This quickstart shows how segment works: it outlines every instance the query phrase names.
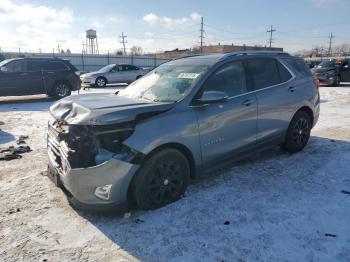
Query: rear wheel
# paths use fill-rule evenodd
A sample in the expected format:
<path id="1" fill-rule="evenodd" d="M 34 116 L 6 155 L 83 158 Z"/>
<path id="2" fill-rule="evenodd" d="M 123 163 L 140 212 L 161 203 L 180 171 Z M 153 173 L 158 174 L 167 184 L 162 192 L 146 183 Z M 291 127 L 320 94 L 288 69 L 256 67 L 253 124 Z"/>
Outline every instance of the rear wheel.
<path id="1" fill-rule="evenodd" d="M 188 185 L 190 177 L 190 167 L 187 159 L 180 151 L 173 149 L 164 149 L 154 155 L 146 161 L 134 178 L 132 186 L 132 191 L 135 202 L 140 208 L 145 210 L 158 208 L 164 206 L 181 198 L 185 191 Z"/>
<path id="2" fill-rule="evenodd" d="M 106 86 L 107 82 L 106 78 L 102 77 L 98 77 L 95 82 L 95 85 L 98 87 L 104 87 Z"/>
<path id="3" fill-rule="evenodd" d="M 143 76 L 141 75 L 140 75 L 136 77 L 136 81 L 137 80 Z"/>
<path id="4" fill-rule="evenodd" d="M 60 82 L 55 84 L 54 89 L 52 93 L 52 96 L 58 99 L 60 99 L 70 95 L 71 94 L 71 90 L 69 85 L 67 83 L 63 82 Z"/>
<path id="5" fill-rule="evenodd" d="M 311 118 L 308 113 L 304 111 L 300 111 L 295 114 L 295 115 L 290 123 L 287 133 L 286 139 L 285 141 L 284 148 L 288 151 L 292 153 L 298 152 L 302 150 L 306 145 L 307 144 L 309 139 L 312 126 L 312 123 Z"/>

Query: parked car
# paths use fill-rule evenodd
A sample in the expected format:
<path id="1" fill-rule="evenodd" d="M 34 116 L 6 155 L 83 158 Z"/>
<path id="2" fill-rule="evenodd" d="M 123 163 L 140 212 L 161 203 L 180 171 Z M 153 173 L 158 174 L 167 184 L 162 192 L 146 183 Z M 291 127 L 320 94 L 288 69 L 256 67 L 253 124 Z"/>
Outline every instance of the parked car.
<path id="1" fill-rule="evenodd" d="M 51 106 L 50 111 L 52 119 L 49 123 L 48 134 L 49 174 L 56 183 L 64 188 L 74 205 L 91 208 L 117 206 L 128 201 L 133 201 L 142 209 L 150 209 L 159 208 L 182 197 L 191 179 L 262 149 L 266 149 L 277 145 L 292 153 L 302 150 L 308 142 L 311 129 L 318 121 L 319 115 L 320 98 L 317 83 L 304 60 L 280 52 L 239 52 L 235 53 L 195 56 L 173 60 L 158 67 L 117 94 L 86 94 L 62 99 Z"/>
<path id="2" fill-rule="evenodd" d="M 320 82 L 320 83 L 333 86 L 337 86 L 342 82 L 349 82 L 350 80 L 350 75 L 349 60 L 341 61 L 339 61 L 335 59 L 328 59 L 323 61 L 318 65 L 312 69 L 311 70 L 313 74 Z"/>
<path id="3" fill-rule="evenodd" d="M 70 95 L 72 91 L 80 89 L 79 71 L 68 61 L 56 58 L 17 58 L 13 59 L 10 59 L 0 62 L 0 96 L 18 96 L 40 94 L 45 94 L 59 99 Z"/>
<path id="4" fill-rule="evenodd" d="M 95 72 L 88 73 L 81 75 L 82 87 L 90 87 L 94 86 L 99 87 L 103 87 L 108 84 L 119 83 L 130 83 L 141 77 L 146 74 L 149 70 L 132 65 L 124 64 L 111 64 L 106 66 Z"/>

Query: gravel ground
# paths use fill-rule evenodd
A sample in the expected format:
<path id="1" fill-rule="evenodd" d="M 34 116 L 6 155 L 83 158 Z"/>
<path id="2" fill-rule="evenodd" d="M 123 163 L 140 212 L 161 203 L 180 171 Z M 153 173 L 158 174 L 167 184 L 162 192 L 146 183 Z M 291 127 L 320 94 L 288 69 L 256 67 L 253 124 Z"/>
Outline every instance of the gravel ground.
<path id="1" fill-rule="evenodd" d="M 29 135 L 27 142 L 33 150 L 19 159 L 0 163 L 0 261 L 210 261 L 350 261 L 350 193 L 350 156 L 350 87 L 321 87 L 322 108 L 320 120 L 313 132 L 310 142 L 303 152 L 292 155 L 283 152 L 278 149 L 263 153 L 236 164 L 231 168 L 197 182 L 190 186 L 185 197 L 179 201 L 161 209 L 149 212 L 137 211 L 121 216 L 105 215 L 79 212 L 70 207 L 62 191 L 54 186 L 45 174 L 47 164 L 46 151 L 46 128 L 48 117 L 47 109 L 53 102 L 43 96 L 20 98 L 0 98 L 0 147 L 12 145 L 20 135 Z"/>

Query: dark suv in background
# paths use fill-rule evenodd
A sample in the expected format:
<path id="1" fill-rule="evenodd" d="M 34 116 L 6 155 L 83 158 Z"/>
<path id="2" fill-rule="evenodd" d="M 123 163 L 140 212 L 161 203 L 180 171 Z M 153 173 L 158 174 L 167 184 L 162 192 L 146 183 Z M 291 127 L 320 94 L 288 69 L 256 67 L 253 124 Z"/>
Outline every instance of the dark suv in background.
<path id="1" fill-rule="evenodd" d="M 80 89 L 80 72 L 69 61 L 56 58 L 16 58 L 2 61 L 0 64 L 0 96 L 16 96 L 42 94 L 46 94 L 59 99 L 70 95 L 72 91 Z"/>
<path id="2" fill-rule="evenodd" d="M 350 82 L 350 74 L 349 61 L 348 59 L 341 61 L 339 61 L 335 59 L 329 59 L 323 61 L 319 64 L 313 68 L 311 70 L 313 74 L 320 82 L 320 83 L 333 86 L 336 86 L 340 84 L 340 82 Z"/>

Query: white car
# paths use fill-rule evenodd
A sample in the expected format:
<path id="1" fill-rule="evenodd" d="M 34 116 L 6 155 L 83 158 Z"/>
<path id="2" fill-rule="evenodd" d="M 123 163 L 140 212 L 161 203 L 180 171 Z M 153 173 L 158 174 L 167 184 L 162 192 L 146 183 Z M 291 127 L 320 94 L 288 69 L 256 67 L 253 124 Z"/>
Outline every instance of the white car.
<path id="1" fill-rule="evenodd" d="M 141 77 L 150 71 L 147 69 L 138 67 L 133 65 L 123 64 L 111 64 L 106 66 L 95 72 L 87 73 L 80 76 L 81 82 L 82 87 L 90 87 L 94 86 L 99 87 L 103 87 L 108 84 L 119 83 L 130 83 Z"/>

